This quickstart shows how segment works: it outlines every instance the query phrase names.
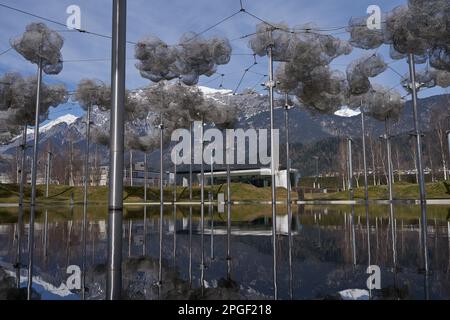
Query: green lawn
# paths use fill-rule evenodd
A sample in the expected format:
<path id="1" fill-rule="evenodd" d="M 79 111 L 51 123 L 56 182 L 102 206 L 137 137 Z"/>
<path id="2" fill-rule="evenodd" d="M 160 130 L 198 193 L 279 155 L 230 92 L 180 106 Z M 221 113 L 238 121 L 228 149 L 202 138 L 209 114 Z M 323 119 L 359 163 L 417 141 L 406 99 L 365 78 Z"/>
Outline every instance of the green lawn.
<path id="1" fill-rule="evenodd" d="M 39 203 L 66 204 L 70 203 L 72 193 L 75 204 L 83 201 L 83 187 L 74 187 L 55 185 L 50 186 L 49 194 L 49 198 L 45 198 L 45 186 L 41 185 L 37 187 L 37 199 Z M 232 199 L 236 201 L 270 201 L 271 197 L 271 188 L 259 188 L 252 185 L 236 183 L 231 185 Z M 450 184 L 443 182 L 437 183 L 430 183 L 426 185 L 427 195 L 427 199 L 450 199 Z M 419 195 L 418 186 L 414 184 L 402 183 L 396 183 L 394 186 L 394 199 L 418 199 Z M 17 203 L 19 198 L 19 187 L 16 185 L 0 185 L 0 203 Z M 337 193 L 305 193 L 305 200 L 345 200 L 349 199 L 349 192 L 339 192 Z M 106 204 L 108 197 L 108 187 L 89 187 L 88 192 L 90 203 Z M 138 202 L 143 202 L 144 192 L 143 187 L 124 187 L 124 200 L 127 203 Z M 387 186 L 369 186 L 369 195 L 370 199 L 382 200 L 388 198 L 388 191 Z M 149 188 L 147 193 L 148 201 L 153 202 L 159 202 L 159 188 Z M 177 200 L 182 201 L 189 200 L 189 192 L 188 188 L 180 187 L 177 190 Z M 215 199 L 218 193 L 226 193 L 226 185 L 223 184 L 214 186 L 213 191 Z M 166 188 L 164 191 L 164 199 L 169 202 L 173 200 L 173 188 Z M 286 199 L 286 190 L 280 188 L 276 191 L 278 200 L 282 200 Z M 355 189 L 355 199 L 363 199 L 364 195 L 364 188 Z M 196 186 L 193 190 L 194 200 L 200 200 L 200 188 Z M 25 191 L 25 202 L 29 201 L 31 190 L 30 186 L 26 186 Z M 292 199 L 297 200 L 297 193 L 292 192 Z M 211 187 L 205 187 L 206 192 L 210 191 Z"/>
<path id="2" fill-rule="evenodd" d="M 394 186 L 394 199 L 409 200 L 419 199 L 419 188 L 417 184 L 403 183 L 396 183 Z M 450 184 L 447 182 L 439 182 L 435 183 L 430 183 L 426 184 L 427 199 L 450 199 Z M 315 193 L 313 194 L 309 193 L 305 194 L 305 200 L 342 200 L 349 199 L 349 191 L 345 192 L 331 193 L 326 194 L 322 193 Z M 380 200 L 388 199 L 389 195 L 387 186 L 369 186 L 369 199 Z M 355 189 L 354 194 L 355 199 L 364 199 L 364 187 Z"/>

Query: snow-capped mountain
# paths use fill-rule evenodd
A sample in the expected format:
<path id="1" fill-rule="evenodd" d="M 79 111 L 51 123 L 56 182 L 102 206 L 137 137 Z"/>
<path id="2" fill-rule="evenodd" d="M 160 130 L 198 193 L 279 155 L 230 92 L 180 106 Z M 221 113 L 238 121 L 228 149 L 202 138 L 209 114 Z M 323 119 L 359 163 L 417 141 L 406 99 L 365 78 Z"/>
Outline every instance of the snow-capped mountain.
<path id="1" fill-rule="evenodd" d="M 338 135 L 349 136 L 360 136 L 360 121 L 359 112 L 344 107 L 335 115 L 326 115 L 312 114 L 304 109 L 296 107 L 290 110 L 289 114 L 291 133 L 291 142 L 305 144 Z M 216 100 L 225 104 L 229 102 L 238 105 L 240 113 L 236 127 L 245 129 L 252 128 L 269 128 L 269 103 L 266 95 L 249 92 L 245 94 L 233 95 L 230 90 L 220 90 L 203 87 L 199 87 L 205 96 Z M 41 148 L 50 142 L 53 148 L 60 148 L 72 142 L 77 149 L 84 153 L 84 146 L 86 127 L 84 117 L 78 118 L 69 114 L 45 123 L 41 128 L 40 144 Z M 431 110 L 437 108 L 446 108 L 447 96 L 435 96 L 420 101 L 420 117 L 422 121 L 422 127 L 425 131 L 429 128 Z M 411 104 L 407 103 L 402 113 L 400 121 L 393 126 L 392 130 L 393 134 L 408 132 L 412 130 L 412 111 Z M 284 105 L 284 101 L 276 101 L 275 119 L 275 127 L 280 129 L 280 140 L 284 141 L 284 108 L 279 108 Z M 109 121 L 109 113 L 100 111 L 94 107 L 92 114 L 92 120 L 93 126 L 106 126 Z M 0 147 L 0 153 L 5 157 L 13 155 L 21 141 L 20 136 L 14 139 L 10 145 Z M 367 118 L 367 129 L 377 135 L 383 132 L 384 125 L 377 121 Z M 141 121 L 135 124 L 135 132 L 139 132 L 151 130 L 149 122 Z M 107 149 L 102 146 L 101 150 L 103 161 L 107 162 Z M 32 130 L 29 130 L 28 138 L 29 144 L 33 137 Z M 151 155 L 157 160 L 158 154 Z"/>

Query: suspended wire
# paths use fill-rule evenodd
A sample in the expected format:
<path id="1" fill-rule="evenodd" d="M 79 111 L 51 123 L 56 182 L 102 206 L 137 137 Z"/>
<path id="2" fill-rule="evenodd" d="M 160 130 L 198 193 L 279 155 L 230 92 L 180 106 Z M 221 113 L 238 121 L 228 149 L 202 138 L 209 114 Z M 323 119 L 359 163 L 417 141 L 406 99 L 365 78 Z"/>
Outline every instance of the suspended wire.
<path id="1" fill-rule="evenodd" d="M 62 26 L 67 28 L 67 25 L 61 22 L 51 19 L 20 9 L 6 5 L 2 3 L 0 3 L 0 7 L 1 7 L 26 15 L 31 16 L 38 19 L 52 23 L 57 25 Z M 90 31 L 83 29 L 74 28 L 70 29 L 69 27 L 69 31 L 70 30 L 76 31 L 80 33 L 88 34 L 99 37 L 108 39 L 112 39 L 112 37 L 108 35 L 102 34 L 95 32 Z M 135 42 L 127 41 L 128 45 L 129 44 L 137 45 L 136 44 Z"/>
<path id="2" fill-rule="evenodd" d="M 199 37 L 209 31 L 215 28 L 225 22 L 231 19 L 242 12 L 240 9 L 239 11 L 235 12 L 229 16 L 225 18 L 224 18 L 218 22 L 204 30 L 199 33 L 195 34 L 193 37 L 186 40 L 181 43 L 182 44 L 189 42 Z"/>
<path id="3" fill-rule="evenodd" d="M 254 66 L 258 64 L 256 60 L 256 55 L 254 55 L 254 61 L 252 65 L 245 69 L 233 93 L 235 95 L 239 89 L 244 79 L 247 74 Z"/>
<path id="4" fill-rule="evenodd" d="M 4 51 L 0 52 L 0 56 L 1 56 L 7 53 L 13 49 L 14 48 L 10 47 Z"/>
<path id="5" fill-rule="evenodd" d="M 398 71 L 391 67 L 392 66 L 387 65 L 387 67 L 401 78 L 403 79 L 404 77 L 404 75 L 400 74 Z"/>

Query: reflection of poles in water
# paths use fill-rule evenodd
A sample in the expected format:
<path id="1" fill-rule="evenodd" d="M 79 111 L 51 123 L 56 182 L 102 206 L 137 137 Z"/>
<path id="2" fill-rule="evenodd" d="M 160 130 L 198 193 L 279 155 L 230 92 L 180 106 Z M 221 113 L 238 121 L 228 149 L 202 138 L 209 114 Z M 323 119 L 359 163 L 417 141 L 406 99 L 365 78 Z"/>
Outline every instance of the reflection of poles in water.
<path id="1" fill-rule="evenodd" d="M 397 265 L 397 261 L 396 242 L 396 235 L 395 228 L 396 228 L 395 224 L 394 210 L 392 202 L 389 204 L 390 216 L 389 220 L 390 218 L 391 239 L 391 243 L 393 258 L 393 266 L 394 270 L 396 269 Z"/>
<path id="2" fill-rule="evenodd" d="M 70 258 L 71 240 L 71 236 L 72 232 L 73 222 L 71 219 L 67 224 L 68 228 L 67 242 L 66 251 L 66 266 L 67 268 L 70 264 Z"/>
<path id="3" fill-rule="evenodd" d="M 378 264 L 379 258 L 379 234 L 378 229 L 379 231 L 378 224 L 378 217 L 376 217 L 375 220 L 375 224 L 376 240 L 377 262 Z"/>
<path id="4" fill-rule="evenodd" d="M 176 265 L 176 261 L 177 243 L 177 208 L 175 203 L 174 202 L 173 211 L 173 262 L 174 268 Z"/>
<path id="5" fill-rule="evenodd" d="M 128 239 L 128 258 L 131 258 L 132 244 L 132 221 L 130 218 L 129 222 Z"/>
<path id="6" fill-rule="evenodd" d="M 314 218 L 316 225 L 318 240 L 318 242 L 317 245 L 319 249 L 321 246 L 321 238 L 320 221 L 320 214 L 314 213 Z"/>
<path id="7" fill-rule="evenodd" d="M 189 286 L 191 289 L 192 285 L 192 277 L 193 279 L 192 272 L 192 205 L 190 205 L 189 210 L 189 269 L 188 267 L 189 275 Z M 192 192 L 190 196 L 190 197 L 192 201 Z"/>
<path id="8" fill-rule="evenodd" d="M 27 300 L 31 300 L 32 290 L 33 263 L 34 247 L 34 232 L 36 201 L 37 189 L 36 191 L 37 173 L 37 167 L 39 136 L 40 112 L 40 96 L 41 92 L 42 72 L 43 71 L 42 64 L 42 59 L 39 59 L 37 77 L 36 111 L 35 112 L 34 140 L 33 151 L 33 158 L 31 170 L 31 189 L 30 218 L 29 222 L 28 243 L 28 270 L 27 293 Z"/>
<path id="9" fill-rule="evenodd" d="M 214 209 L 212 201 L 213 201 L 213 195 L 211 194 L 209 194 L 209 207 L 210 227 L 211 231 L 210 236 L 210 247 L 211 251 L 210 256 L 211 261 L 213 261 L 215 260 L 214 251 Z"/>
<path id="10" fill-rule="evenodd" d="M 22 151 L 20 169 L 19 209 L 17 237 L 16 258 L 15 264 L 16 272 L 16 287 L 20 289 L 20 272 L 22 265 L 21 259 L 22 251 L 22 239 L 23 231 L 24 201 L 24 188 L 27 178 L 25 171 L 26 156 L 27 134 L 27 125 L 25 125 L 23 131 L 22 145 L 21 146 Z"/>
<path id="11" fill-rule="evenodd" d="M 351 220 L 350 218 L 351 224 L 351 236 L 352 246 L 351 244 L 352 250 L 352 258 L 354 268 L 356 265 L 356 243 L 355 224 L 355 207 L 353 204 L 351 207 Z"/>

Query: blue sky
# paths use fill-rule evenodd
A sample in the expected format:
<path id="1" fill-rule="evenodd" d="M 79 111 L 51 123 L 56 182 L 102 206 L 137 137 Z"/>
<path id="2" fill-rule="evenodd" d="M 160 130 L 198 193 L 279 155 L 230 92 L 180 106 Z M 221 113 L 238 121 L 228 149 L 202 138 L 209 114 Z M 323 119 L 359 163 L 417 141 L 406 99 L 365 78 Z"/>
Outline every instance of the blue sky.
<path id="1" fill-rule="evenodd" d="M 128 0 L 128 24 L 127 37 L 129 41 L 135 42 L 150 34 L 155 35 L 170 44 L 175 44 L 184 32 L 200 32 L 240 9 L 239 0 Z M 388 11 L 399 5 L 404 4 L 407 0 L 318 0 L 314 1 L 296 0 L 243 0 L 244 7 L 253 14 L 271 22 L 284 22 L 292 26 L 311 22 L 322 28 L 346 26 L 351 16 L 364 16 L 368 6 L 374 4 L 379 5 L 383 11 Z M 45 76 L 45 81 L 51 83 L 60 82 L 65 83 L 71 91 L 82 78 L 95 78 L 110 83 L 110 40 L 76 32 L 67 32 L 64 27 L 45 22 L 50 27 L 61 32 L 64 38 L 63 56 L 66 61 L 64 69 L 58 76 Z M 88 1 L 84 0 L 0 0 L 0 3 L 65 23 L 67 17 L 66 8 L 73 4 L 80 6 L 82 14 L 82 29 L 107 35 L 111 34 L 111 0 Z M 0 53 L 9 48 L 9 39 L 20 35 L 28 23 L 39 21 L 39 19 L 0 7 Z M 253 32 L 258 21 L 248 15 L 241 13 L 230 20 L 206 33 L 205 36 L 220 35 L 232 40 Z M 218 72 L 225 74 L 223 86 L 228 89 L 235 89 L 245 69 L 253 63 L 253 57 L 245 55 L 234 55 L 228 65 L 220 66 Z M 0 57 L 0 73 L 16 71 L 26 75 L 34 75 L 37 68 L 12 50 Z M 135 67 L 134 45 L 127 45 L 127 87 L 132 89 L 148 84 L 148 80 L 141 78 Z M 259 90 L 260 74 L 267 74 L 267 59 L 257 57 L 258 64 L 251 70 L 256 73 L 247 73 L 239 90 L 256 86 Z M 372 81 L 392 87 L 399 83 L 400 77 L 394 72 L 389 70 Z M 349 62 L 365 53 L 361 50 L 355 49 L 352 54 L 335 60 L 332 66 L 344 71 Z M 65 105 L 51 111 L 50 120 L 69 112 L 79 116 L 83 112 L 75 105 Z M 231 41 L 234 54 L 250 54 L 248 39 Z M 212 78 L 202 77 L 199 84 L 217 88 L 221 80 Z M 406 61 L 398 61 L 390 65 L 401 74 L 407 73 Z M 422 97 L 446 92 L 441 89 L 433 89 L 421 93 Z M 106 61 L 84 62 L 69 62 L 82 59 L 106 59 Z M 386 47 L 379 50 L 386 60 L 391 62 Z M 347 39 L 348 35 L 339 31 L 337 37 Z"/>

